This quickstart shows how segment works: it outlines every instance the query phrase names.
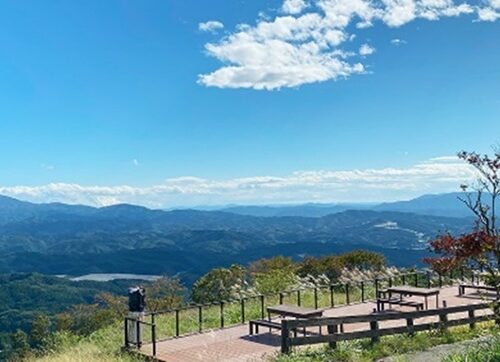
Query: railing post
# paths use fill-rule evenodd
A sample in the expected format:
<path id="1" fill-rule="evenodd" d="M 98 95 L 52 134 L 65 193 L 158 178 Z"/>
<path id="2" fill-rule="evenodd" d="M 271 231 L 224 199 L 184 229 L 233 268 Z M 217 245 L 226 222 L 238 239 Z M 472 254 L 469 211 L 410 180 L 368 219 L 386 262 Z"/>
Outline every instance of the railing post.
<path id="1" fill-rule="evenodd" d="M 374 281 L 375 287 L 375 298 L 377 299 L 379 296 L 379 281 L 377 277 Z"/>
<path id="2" fill-rule="evenodd" d="M 346 304 L 348 305 L 350 304 L 350 300 L 349 285 L 347 282 L 345 285 L 346 300 Z"/>
<path id="3" fill-rule="evenodd" d="M 265 317 L 265 308 L 264 295 L 260 295 L 261 312 L 261 319 L 264 319 Z"/>
<path id="4" fill-rule="evenodd" d="M 472 270 L 471 279 L 472 284 L 474 285 L 475 283 L 475 275 L 474 270 Z"/>
<path id="5" fill-rule="evenodd" d="M 175 329 L 176 337 L 179 337 L 180 333 L 179 322 L 179 309 L 176 309 L 175 312 Z"/>
<path id="6" fill-rule="evenodd" d="M 330 285 L 330 305 L 332 309 L 334 306 L 334 286 L 332 285 Z"/>
<path id="7" fill-rule="evenodd" d="M 393 285 L 393 281 L 392 277 L 389 277 L 389 287 L 392 287 Z"/>
<path id="8" fill-rule="evenodd" d="M 141 328 L 140 321 L 138 320 L 136 320 L 136 324 L 137 342 L 137 347 L 140 349 L 142 345 L 141 334 Z"/>
<path id="9" fill-rule="evenodd" d="M 464 282 L 464 269 L 462 266 L 460 269 L 461 281 Z"/>
<path id="10" fill-rule="evenodd" d="M 288 354 L 290 351 L 289 335 L 288 320 L 284 319 L 282 319 L 281 324 L 281 353 L 286 354 Z"/>
<path id="11" fill-rule="evenodd" d="M 124 320 L 124 342 L 125 348 L 129 348 L 128 333 L 128 320 L 126 317 Z"/>
<path id="12" fill-rule="evenodd" d="M 282 292 L 280 292 L 279 295 L 279 304 L 282 305 L 283 303 L 283 297 L 284 297 Z"/>
<path id="13" fill-rule="evenodd" d="M 153 322 L 151 326 L 152 340 L 152 351 L 153 357 L 156 357 L 156 324 Z"/>
<path id="14" fill-rule="evenodd" d="M 415 287 L 418 287 L 418 274 L 419 273 L 415 272 L 414 277 Z"/>
<path id="15" fill-rule="evenodd" d="M 241 310 L 242 324 L 246 323 L 245 322 L 245 298 L 241 298 Z"/>
<path id="16" fill-rule="evenodd" d="M 338 326 L 336 325 L 327 325 L 328 336 L 329 335 L 334 336 L 337 332 L 338 334 Z M 328 342 L 329 348 L 334 349 L 337 347 L 337 342 L 335 341 L 331 341 L 329 343 Z"/>
<path id="17" fill-rule="evenodd" d="M 221 328 L 224 328 L 224 303 L 222 300 L 220 303 L 220 324 Z"/>
<path id="18" fill-rule="evenodd" d="M 427 288 L 431 288 L 431 273 L 429 271 L 426 273 L 427 281 Z"/>
<path id="19" fill-rule="evenodd" d="M 297 304 L 300 308 L 301 304 L 301 292 L 299 288 L 297 291 Z"/>
<path id="20" fill-rule="evenodd" d="M 442 274 L 440 271 L 438 274 L 439 288 L 442 288 L 443 284 L 442 278 Z"/>
<path id="21" fill-rule="evenodd" d="M 365 294 L 364 283 L 362 280 L 360 284 L 361 286 L 361 301 L 364 302 L 365 300 Z"/>
<path id="22" fill-rule="evenodd" d="M 378 334 L 379 327 L 378 325 L 378 321 L 375 320 L 370 322 L 370 329 L 373 333 L 372 332 L 371 342 L 373 343 L 377 343 L 380 339 L 380 338 Z"/>
<path id="23" fill-rule="evenodd" d="M 404 274 L 406 273 L 402 274 L 402 284 L 405 285 L 406 285 L 406 274 Z"/>
<path id="24" fill-rule="evenodd" d="M 199 328 L 199 332 L 201 333 L 203 329 L 203 318 L 202 309 L 202 305 L 199 305 L 198 308 L 198 316 Z"/>
<path id="25" fill-rule="evenodd" d="M 314 303 L 315 309 L 318 309 L 318 290 L 315 286 L 314 291 Z"/>

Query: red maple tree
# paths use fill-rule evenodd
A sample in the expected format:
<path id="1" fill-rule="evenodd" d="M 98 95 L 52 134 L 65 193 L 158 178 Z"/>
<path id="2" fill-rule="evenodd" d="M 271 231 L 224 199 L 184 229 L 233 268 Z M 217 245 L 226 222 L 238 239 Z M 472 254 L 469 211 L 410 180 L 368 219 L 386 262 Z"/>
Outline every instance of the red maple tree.
<path id="1" fill-rule="evenodd" d="M 459 199 L 469 208 L 476 217 L 476 221 L 472 232 L 456 236 L 446 233 L 431 241 L 430 248 L 439 256 L 423 259 L 436 271 L 440 273 L 465 265 L 483 268 L 487 273 L 486 283 L 500 287 L 500 275 L 499 271 L 500 261 L 500 235 L 496 220 L 496 202 L 500 192 L 500 149 L 497 149 L 492 157 L 464 151 L 458 153 L 458 157 L 473 167 L 478 173 L 478 177 L 474 185 L 462 185 L 465 196 Z"/>

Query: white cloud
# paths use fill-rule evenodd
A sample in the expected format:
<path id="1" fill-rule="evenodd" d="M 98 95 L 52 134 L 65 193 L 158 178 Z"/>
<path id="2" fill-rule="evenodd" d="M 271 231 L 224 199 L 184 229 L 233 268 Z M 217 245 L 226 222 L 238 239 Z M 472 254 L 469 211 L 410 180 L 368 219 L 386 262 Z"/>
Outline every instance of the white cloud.
<path id="1" fill-rule="evenodd" d="M 486 3 L 479 0 L 474 5 L 458 0 L 308 0 L 283 0 L 281 8 L 281 13 L 272 17 L 257 17 L 255 25 L 239 24 L 234 31 L 221 38 L 216 42 L 206 44 L 205 49 L 207 54 L 221 61 L 222 65 L 217 69 L 209 73 L 199 75 L 198 82 L 203 85 L 224 88 L 247 88 L 272 90 L 287 87 L 295 87 L 305 84 L 346 78 L 354 74 L 364 73 L 363 59 L 367 54 L 354 54 L 348 40 L 361 37 L 363 29 L 381 24 L 391 27 L 400 27 L 416 19 L 438 20 L 443 17 L 451 17 L 475 13 L 480 21 L 495 21 L 499 16 L 498 10 L 500 0 L 490 0 Z M 356 27 L 349 27 L 352 23 Z M 361 46 L 362 40 L 357 46 Z"/>
<path id="2" fill-rule="evenodd" d="M 286 176 L 259 176 L 221 180 L 217 180 L 194 177 L 183 177 L 168 179 L 157 185 L 138 187 L 125 185 L 111 186 L 86 186 L 77 184 L 59 183 L 37 186 L 0 186 L 0 193 L 21 199 L 39 202 L 48 202 L 55 201 L 103 206 L 119 203 L 131 203 L 158 208 L 163 208 L 175 205 L 189 206 L 203 204 L 305 202 L 309 201 L 326 202 L 386 201 L 409 198 L 425 193 L 456 191 L 460 184 L 471 181 L 477 175 L 468 165 L 454 157 L 439 157 L 404 168 L 392 168 L 352 170 L 326 170 L 298 171 Z"/>
<path id="3" fill-rule="evenodd" d="M 133 165 L 135 166 L 139 166 L 139 161 L 137 159 L 133 159 L 132 162 Z"/>
<path id="4" fill-rule="evenodd" d="M 375 48 L 372 47 L 368 44 L 362 44 L 359 50 L 359 53 L 361 56 L 365 56 L 373 54 L 375 52 Z"/>
<path id="5" fill-rule="evenodd" d="M 308 7 L 308 3 L 304 0 L 285 0 L 282 6 L 282 11 L 287 14 L 291 14 L 295 15 L 300 13 Z"/>
<path id="6" fill-rule="evenodd" d="M 225 28 L 224 27 L 223 23 L 222 23 L 218 21 L 206 21 L 208 22 L 199 23 L 198 25 L 198 29 L 201 31 L 214 33 L 221 29 Z"/>
<path id="7" fill-rule="evenodd" d="M 391 39 L 391 44 L 398 46 L 400 45 L 407 44 L 407 41 L 403 40 L 404 39 L 395 38 L 393 39 Z"/>

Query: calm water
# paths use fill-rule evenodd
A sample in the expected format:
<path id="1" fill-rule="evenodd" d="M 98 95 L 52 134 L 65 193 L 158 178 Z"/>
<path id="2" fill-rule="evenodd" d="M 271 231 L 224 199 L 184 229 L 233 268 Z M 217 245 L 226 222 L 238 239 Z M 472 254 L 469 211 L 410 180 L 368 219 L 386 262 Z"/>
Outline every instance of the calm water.
<path id="1" fill-rule="evenodd" d="M 131 279 L 138 280 L 153 281 L 161 277 L 157 275 L 130 274 L 122 273 L 97 273 L 95 274 L 89 274 L 81 276 L 75 277 L 70 277 L 70 280 L 75 281 L 104 281 L 102 282 L 120 279 L 127 279 L 127 280 Z"/>

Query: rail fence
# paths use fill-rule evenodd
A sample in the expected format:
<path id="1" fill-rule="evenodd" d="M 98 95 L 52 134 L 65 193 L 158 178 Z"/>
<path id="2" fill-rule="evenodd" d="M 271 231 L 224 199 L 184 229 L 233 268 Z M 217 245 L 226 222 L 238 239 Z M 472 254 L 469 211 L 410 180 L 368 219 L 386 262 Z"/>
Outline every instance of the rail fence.
<path id="1" fill-rule="evenodd" d="M 375 300 L 379 290 L 396 285 L 404 285 L 426 287 L 441 287 L 451 285 L 458 280 L 464 281 L 468 280 L 474 283 L 479 281 L 480 275 L 468 269 L 458 269 L 444 275 L 425 270 L 399 274 L 391 277 L 360 281 L 355 283 L 338 283 L 327 286 L 319 286 L 311 288 L 301 288 L 268 295 L 259 295 L 233 300 L 222 301 L 215 303 L 188 305 L 173 309 L 145 313 L 144 318 L 138 319 L 127 317 L 124 321 L 124 344 L 126 348 L 134 347 L 139 348 L 144 344 L 151 344 L 154 357 L 156 354 L 156 345 L 158 341 L 190 335 L 229 327 L 245 323 L 252 319 L 261 319 L 265 318 L 267 307 L 278 304 L 287 304 L 315 308 L 332 308 Z M 129 337 L 130 323 L 134 323 L 140 333 L 134 340 Z"/>
<path id="2" fill-rule="evenodd" d="M 485 313 L 481 315 L 476 315 L 476 311 L 491 311 L 491 303 L 482 303 L 480 304 L 459 306 L 428 310 L 385 314 L 370 314 L 328 318 L 308 319 L 283 319 L 281 331 L 281 353 L 289 353 L 292 346 L 308 345 L 322 343 L 328 343 L 331 348 L 336 348 L 336 342 L 358 339 L 366 339 L 370 338 L 373 343 L 378 342 L 381 336 L 400 334 L 414 334 L 415 332 L 468 324 L 473 328 L 477 322 L 485 321 L 492 318 L 493 313 Z M 320 331 L 325 325 L 329 334 L 311 334 L 298 337 L 295 331 L 292 337 L 290 332 L 302 328 L 317 327 Z M 345 332 L 345 324 L 364 323 L 369 329 L 349 332 Z M 379 323 L 385 321 L 401 321 L 404 326 L 380 328 Z M 438 317 L 438 321 L 415 324 L 415 320 L 426 317 Z M 467 318 L 450 319 L 450 315 L 467 312 Z"/>

